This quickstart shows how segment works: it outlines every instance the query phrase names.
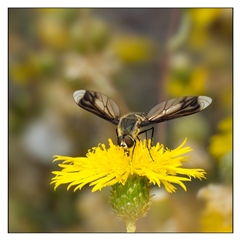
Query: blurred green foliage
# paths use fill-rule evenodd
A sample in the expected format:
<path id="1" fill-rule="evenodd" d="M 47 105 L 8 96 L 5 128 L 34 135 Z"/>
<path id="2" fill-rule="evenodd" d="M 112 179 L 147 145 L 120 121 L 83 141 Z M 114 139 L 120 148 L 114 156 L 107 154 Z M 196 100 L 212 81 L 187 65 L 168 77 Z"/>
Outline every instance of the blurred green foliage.
<path id="1" fill-rule="evenodd" d="M 89 89 L 101 92 L 112 98 L 119 104 L 122 114 L 131 111 L 140 111 L 147 112 L 158 103 L 167 99 L 185 95 L 206 95 L 212 97 L 213 102 L 207 110 L 193 116 L 156 125 L 155 141 L 162 141 L 165 146 L 176 147 L 187 136 L 189 145 L 194 149 L 191 163 L 194 168 L 204 168 L 207 172 L 207 181 L 189 184 L 187 193 L 179 191 L 175 194 L 168 194 L 154 200 L 153 209 L 147 216 L 139 221 L 137 231 L 170 232 L 231 231 L 231 221 L 225 221 L 226 215 L 221 212 L 221 208 L 213 209 L 212 205 L 218 206 L 218 200 L 211 198 L 213 190 L 219 192 L 222 188 L 208 188 L 202 197 L 208 206 L 207 210 L 196 198 L 197 190 L 213 181 L 228 189 L 220 197 L 229 199 L 231 193 L 232 177 L 231 173 L 232 159 L 232 117 L 232 9 L 198 8 L 194 9 L 55 9 L 13 9 L 9 10 L 9 232 L 125 232 L 125 225 L 116 218 L 107 202 L 108 192 L 91 193 L 87 186 L 81 191 L 73 193 L 61 187 L 55 192 L 50 184 L 51 172 L 58 167 L 51 162 L 54 154 L 77 156 L 84 156 L 88 149 L 100 143 L 106 143 L 109 137 L 115 139 L 115 126 L 79 108 L 72 99 L 72 93 L 79 89 Z M 206 216 L 221 216 L 222 221 L 215 221 L 214 217 L 205 222 Z M 228 203 L 228 219 L 232 217 L 231 207 Z M 224 119 L 229 119 L 225 125 Z"/>

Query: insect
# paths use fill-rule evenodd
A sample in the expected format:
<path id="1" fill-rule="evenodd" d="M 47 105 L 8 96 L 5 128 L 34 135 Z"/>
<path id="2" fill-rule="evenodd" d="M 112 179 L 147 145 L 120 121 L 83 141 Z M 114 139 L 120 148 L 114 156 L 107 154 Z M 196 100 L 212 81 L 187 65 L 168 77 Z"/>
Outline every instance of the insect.
<path id="1" fill-rule="evenodd" d="M 140 134 L 151 130 L 152 134 L 151 139 L 153 139 L 154 128 L 152 127 L 146 130 L 143 130 L 144 127 L 150 126 L 154 124 L 189 115 L 199 112 L 206 108 L 211 104 L 212 100 L 210 97 L 204 96 L 186 96 L 173 99 L 163 102 L 157 105 L 153 108 L 146 114 L 138 112 L 129 113 L 123 116 L 120 116 L 120 111 L 118 106 L 112 99 L 101 93 L 93 91 L 85 90 L 78 90 L 74 92 L 73 97 L 78 106 L 118 126 L 116 130 L 118 143 L 118 144 L 127 151 L 134 146 L 135 146 L 136 140 Z"/>

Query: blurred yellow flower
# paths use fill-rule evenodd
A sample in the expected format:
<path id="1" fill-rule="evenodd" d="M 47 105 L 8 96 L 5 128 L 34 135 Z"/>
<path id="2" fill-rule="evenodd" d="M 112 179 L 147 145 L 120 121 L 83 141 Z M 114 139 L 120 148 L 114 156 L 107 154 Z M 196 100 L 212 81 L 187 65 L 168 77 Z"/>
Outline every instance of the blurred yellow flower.
<path id="1" fill-rule="evenodd" d="M 209 149 L 212 155 L 218 159 L 222 157 L 232 149 L 232 117 L 228 117 L 230 118 L 225 119 L 218 125 L 219 133 L 215 135 L 211 138 L 210 146 Z"/>
<path id="2" fill-rule="evenodd" d="M 177 63 L 172 66 L 172 72 L 169 76 L 168 79 L 167 90 L 172 96 L 191 95 L 200 95 L 205 93 L 206 91 L 206 85 L 208 74 L 207 69 L 202 67 L 195 67 L 193 70 L 191 65 L 190 64 L 185 66 L 181 68 L 177 68 Z"/>
<path id="3" fill-rule="evenodd" d="M 37 24 L 38 32 L 39 37 L 43 43 L 50 47 L 54 49 L 59 49 L 57 50 L 63 49 L 66 47 L 69 41 L 69 34 L 68 29 L 63 23 L 60 19 L 55 16 L 46 14 L 40 17 Z"/>
<path id="4" fill-rule="evenodd" d="M 222 185 L 216 185 L 212 184 L 200 190 L 198 194 L 198 197 L 206 201 L 205 209 L 202 213 L 200 221 L 201 227 L 201 232 L 232 232 L 232 188 Z"/>
<path id="5" fill-rule="evenodd" d="M 141 37 L 130 36 L 127 36 L 123 37 L 119 37 L 113 40 L 112 45 L 113 48 L 117 54 L 120 58 L 121 59 L 126 62 L 136 62 L 147 61 L 151 59 L 155 56 L 155 47 L 152 41 L 149 39 Z"/>
<path id="6" fill-rule="evenodd" d="M 188 41 L 188 45 L 194 48 L 199 50 L 205 46 L 208 42 L 210 36 L 208 27 L 212 25 L 214 22 L 219 16 L 223 10 L 219 8 L 208 8 L 210 9 L 204 8 L 195 8 L 193 9 L 188 9 L 187 12 L 189 14 L 192 27 L 189 33 L 190 33 Z"/>
<path id="7" fill-rule="evenodd" d="M 135 146 L 134 153 L 130 152 L 129 157 L 124 151 L 124 149 L 113 144 L 112 140 L 109 139 L 109 148 L 102 144 L 89 150 L 86 157 L 55 156 L 54 162 L 60 160 L 64 161 L 59 166 L 63 170 L 51 172 L 55 175 L 52 179 L 51 184 L 55 184 L 55 189 L 62 184 L 69 184 L 67 189 L 75 185 L 74 191 L 81 189 L 84 185 L 88 184 L 93 187 L 92 192 L 96 191 L 108 186 L 112 186 L 118 183 L 120 183 L 124 185 L 130 176 L 135 175 L 145 177 L 149 180 L 149 183 L 156 184 L 160 187 L 162 183 L 168 192 L 175 192 L 176 188 L 173 184 L 179 184 L 186 192 L 186 187 L 183 182 L 186 181 L 191 181 L 191 177 L 200 179 L 205 178 L 205 171 L 202 169 L 192 169 L 182 168 L 182 162 L 185 162 L 189 160 L 189 156 L 184 156 L 184 154 L 193 150 L 189 147 L 183 147 L 186 142 L 186 138 L 180 146 L 173 150 L 164 149 L 164 146 L 158 143 L 149 149 L 151 143 L 149 139 L 148 146 L 146 140 L 137 142 Z"/>
<path id="8" fill-rule="evenodd" d="M 218 8 L 191 8 L 193 9 L 189 9 L 190 14 L 194 24 L 199 27 L 204 28 L 213 22 L 220 14 L 223 10 L 224 9 Z"/>

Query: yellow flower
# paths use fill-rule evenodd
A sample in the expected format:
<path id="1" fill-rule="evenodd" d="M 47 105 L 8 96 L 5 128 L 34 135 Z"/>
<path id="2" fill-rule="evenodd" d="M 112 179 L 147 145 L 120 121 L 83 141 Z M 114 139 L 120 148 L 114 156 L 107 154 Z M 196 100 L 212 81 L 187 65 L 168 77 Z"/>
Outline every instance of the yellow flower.
<path id="1" fill-rule="evenodd" d="M 55 189 L 62 184 L 69 184 L 67 190 L 72 186 L 75 186 L 74 191 L 81 189 L 84 185 L 88 184 L 93 187 L 92 192 L 96 191 L 108 186 L 112 186 L 116 184 L 120 184 L 124 185 L 128 179 L 133 175 L 135 175 L 146 178 L 150 184 L 156 184 L 160 187 L 162 183 L 168 192 L 175 192 L 176 188 L 173 184 L 179 184 L 186 192 L 186 187 L 183 182 L 186 181 L 191 181 L 191 177 L 200 179 L 205 178 L 205 171 L 202 169 L 188 169 L 182 167 L 182 162 L 188 161 L 189 157 L 183 155 L 193 150 L 189 147 L 184 147 L 186 140 L 178 147 L 174 150 L 164 149 L 164 146 L 158 143 L 154 146 L 150 147 L 151 143 L 149 139 L 148 146 L 146 140 L 142 141 L 137 141 L 133 154 L 131 149 L 129 156 L 121 147 L 114 145 L 111 139 L 109 139 L 109 148 L 102 144 L 89 150 L 85 157 L 54 156 L 54 161 L 62 160 L 63 162 L 58 165 L 63 169 L 60 171 L 53 171 L 54 176 L 52 180 L 51 184 L 55 184 Z"/>
<path id="2" fill-rule="evenodd" d="M 124 37 L 119 37 L 115 39 L 112 43 L 112 46 L 115 51 L 118 55 L 123 61 L 131 63 L 132 62 L 138 62 L 147 61 L 153 58 L 154 56 L 155 51 L 155 47 L 154 42 L 153 42 L 149 39 L 143 37 L 137 36 L 126 36 Z"/>
<path id="3" fill-rule="evenodd" d="M 210 143 L 209 149 L 213 156 L 219 159 L 232 150 L 232 117 L 229 117 L 220 122 L 218 126 L 219 132 L 219 133 L 213 136 Z"/>
<path id="4" fill-rule="evenodd" d="M 233 229 L 232 224 L 232 188 L 228 186 L 219 184 L 211 184 L 201 189 L 198 193 L 198 197 L 205 201 L 205 206 L 202 212 L 200 220 L 201 230 L 203 232 L 232 232 Z"/>

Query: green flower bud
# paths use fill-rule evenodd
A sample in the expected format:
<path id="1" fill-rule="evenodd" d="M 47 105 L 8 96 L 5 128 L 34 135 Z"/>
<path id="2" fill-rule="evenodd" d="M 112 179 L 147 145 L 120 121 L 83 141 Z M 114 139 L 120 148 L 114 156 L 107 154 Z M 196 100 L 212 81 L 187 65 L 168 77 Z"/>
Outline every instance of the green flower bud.
<path id="1" fill-rule="evenodd" d="M 124 185 L 122 183 L 118 183 L 112 186 L 112 189 L 110 199 L 110 203 L 114 211 L 119 218 L 126 222 L 128 232 L 135 232 L 135 222 L 140 218 L 145 216 L 150 208 L 151 204 L 151 198 L 149 194 L 148 181 L 146 177 L 142 177 L 137 175 L 131 175 L 127 180 Z"/>

